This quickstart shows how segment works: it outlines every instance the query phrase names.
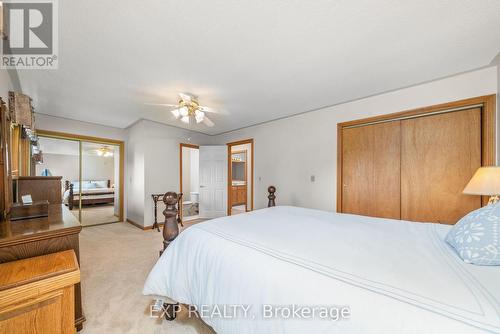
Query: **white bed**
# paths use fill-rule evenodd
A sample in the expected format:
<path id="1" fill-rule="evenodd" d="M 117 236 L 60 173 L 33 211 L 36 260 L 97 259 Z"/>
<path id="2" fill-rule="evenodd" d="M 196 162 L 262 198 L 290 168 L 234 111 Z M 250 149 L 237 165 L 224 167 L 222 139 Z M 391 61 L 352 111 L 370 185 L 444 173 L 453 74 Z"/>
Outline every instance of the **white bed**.
<path id="1" fill-rule="evenodd" d="M 443 240 L 450 226 L 419 223 L 332 213 L 293 207 L 274 207 L 236 216 L 219 218 L 190 227 L 172 242 L 149 274 L 143 292 L 148 295 L 165 296 L 181 303 L 193 305 L 250 305 L 250 317 L 231 319 L 204 317 L 204 321 L 214 328 L 217 333 L 399 333 L 500 333 L 500 266 L 477 266 L 464 263 Z M 349 306 L 351 315 L 349 320 L 335 321 L 320 319 L 304 320 L 262 319 L 262 304 L 274 305 Z"/>
<path id="2" fill-rule="evenodd" d="M 82 189 L 82 193 L 83 197 L 82 198 L 88 199 L 105 198 L 114 199 L 114 188 L 109 188 L 105 187 L 107 188 L 100 188 Z M 70 194 L 70 190 L 65 190 L 63 194 L 63 201 L 66 205 L 67 204 L 69 199 Z M 74 187 L 73 192 L 74 194 L 73 197 L 76 200 L 80 199 L 79 198 L 79 189 Z"/>
<path id="3" fill-rule="evenodd" d="M 82 199 L 81 201 L 82 205 L 107 204 L 114 204 L 115 190 L 111 185 L 110 180 L 95 180 L 89 181 L 85 180 L 80 183 L 79 181 L 65 181 L 65 184 L 63 196 L 63 203 L 69 206 L 71 210 L 75 207 L 79 207 L 80 197 L 80 186 L 82 187 L 81 194 Z"/>

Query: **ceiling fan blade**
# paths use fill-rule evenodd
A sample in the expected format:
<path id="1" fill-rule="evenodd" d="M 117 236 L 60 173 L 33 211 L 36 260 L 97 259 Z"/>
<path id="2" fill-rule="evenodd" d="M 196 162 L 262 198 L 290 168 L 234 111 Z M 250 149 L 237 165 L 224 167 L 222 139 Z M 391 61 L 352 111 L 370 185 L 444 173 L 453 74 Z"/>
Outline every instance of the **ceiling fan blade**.
<path id="1" fill-rule="evenodd" d="M 170 111 L 174 116 L 177 120 L 178 119 L 181 117 L 180 110 L 181 109 L 178 108 L 174 109 L 170 110 Z"/>
<path id="2" fill-rule="evenodd" d="M 206 117 L 204 117 L 202 122 L 207 126 L 209 127 L 213 127 L 214 125 L 214 124 L 209 118 L 205 116 Z"/>
<path id="3" fill-rule="evenodd" d="M 177 109 L 178 105 L 179 104 L 170 104 L 154 103 L 145 103 L 145 105 L 157 106 L 172 107 L 176 107 Z"/>
<path id="4" fill-rule="evenodd" d="M 212 108 L 204 106 L 200 106 L 197 108 L 201 111 L 211 113 L 218 113 L 218 111 Z"/>
<path id="5" fill-rule="evenodd" d="M 182 93 L 178 93 L 179 97 L 184 101 L 188 101 L 189 103 L 192 99 L 192 96 L 188 94 Z"/>

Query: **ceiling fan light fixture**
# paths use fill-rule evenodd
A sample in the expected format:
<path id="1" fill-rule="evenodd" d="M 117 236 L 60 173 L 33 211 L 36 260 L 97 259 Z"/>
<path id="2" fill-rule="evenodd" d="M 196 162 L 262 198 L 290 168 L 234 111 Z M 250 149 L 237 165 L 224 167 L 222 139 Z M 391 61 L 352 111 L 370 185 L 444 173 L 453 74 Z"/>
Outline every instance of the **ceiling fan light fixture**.
<path id="1" fill-rule="evenodd" d="M 205 113 L 203 111 L 197 110 L 195 112 L 195 118 L 197 123 L 199 123 L 203 122 L 203 121 L 205 117 Z"/>
<path id="2" fill-rule="evenodd" d="M 177 120 L 178 119 L 182 116 L 181 115 L 179 109 L 178 108 L 176 109 L 171 110 L 171 112 Z"/>
<path id="3" fill-rule="evenodd" d="M 97 155 L 101 157 L 111 157 L 113 156 L 113 152 L 108 146 L 104 146 L 98 149 L 97 150 Z"/>
<path id="4" fill-rule="evenodd" d="M 179 108 L 179 112 L 182 117 L 186 117 L 189 116 L 189 112 L 188 108 L 184 106 L 184 107 Z"/>
<path id="5" fill-rule="evenodd" d="M 214 126 L 214 123 L 207 117 L 207 113 L 217 113 L 213 109 L 199 104 L 197 96 L 191 94 L 183 93 L 178 93 L 179 97 L 178 105 L 168 104 L 159 104 L 155 103 L 151 104 L 173 108 L 170 111 L 175 118 L 188 125 L 197 124 L 203 123 L 209 127 Z"/>

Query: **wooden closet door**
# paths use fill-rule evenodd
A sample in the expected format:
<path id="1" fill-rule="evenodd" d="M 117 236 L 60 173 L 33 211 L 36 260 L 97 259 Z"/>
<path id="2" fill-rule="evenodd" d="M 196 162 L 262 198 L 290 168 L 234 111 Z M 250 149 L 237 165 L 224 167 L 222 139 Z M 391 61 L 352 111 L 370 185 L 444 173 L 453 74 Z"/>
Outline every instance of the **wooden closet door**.
<path id="1" fill-rule="evenodd" d="M 400 121 L 399 121 L 342 129 L 342 212 L 369 216 L 400 219 Z"/>
<path id="2" fill-rule="evenodd" d="M 474 173 L 481 165 L 481 110 L 477 108 L 468 110 L 454 112 L 405 120 L 401 122 L 402 140 L 401 147 L 402 151 L 401 172 L 401 219 L 415 221 L 454 224 L 467 213 L 481 207 L 481 197 L 461 194 L 464 188 Z"/>

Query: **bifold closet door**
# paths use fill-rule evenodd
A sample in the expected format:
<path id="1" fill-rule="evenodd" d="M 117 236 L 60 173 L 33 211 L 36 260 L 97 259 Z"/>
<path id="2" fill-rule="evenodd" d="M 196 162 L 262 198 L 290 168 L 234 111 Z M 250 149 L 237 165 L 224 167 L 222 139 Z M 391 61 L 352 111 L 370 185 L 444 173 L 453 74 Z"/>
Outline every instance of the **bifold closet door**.
<path id="1" fill-rule="evenodd" d="M 400 121 L 390 122 L 342 129 L 342 212 L 368 216 L 400 219 L 400 130 Z"/>
<path id="2" fill-rule="evenodd" d="M 453 224 L 467 213 L 481 207 L 481 197 L 461 194 L 464 188 L 474 173 L 481 165 L 481 109 L 472 109 L 404 120 L 401 123 L 401 219 L 413 221 Z"/>

